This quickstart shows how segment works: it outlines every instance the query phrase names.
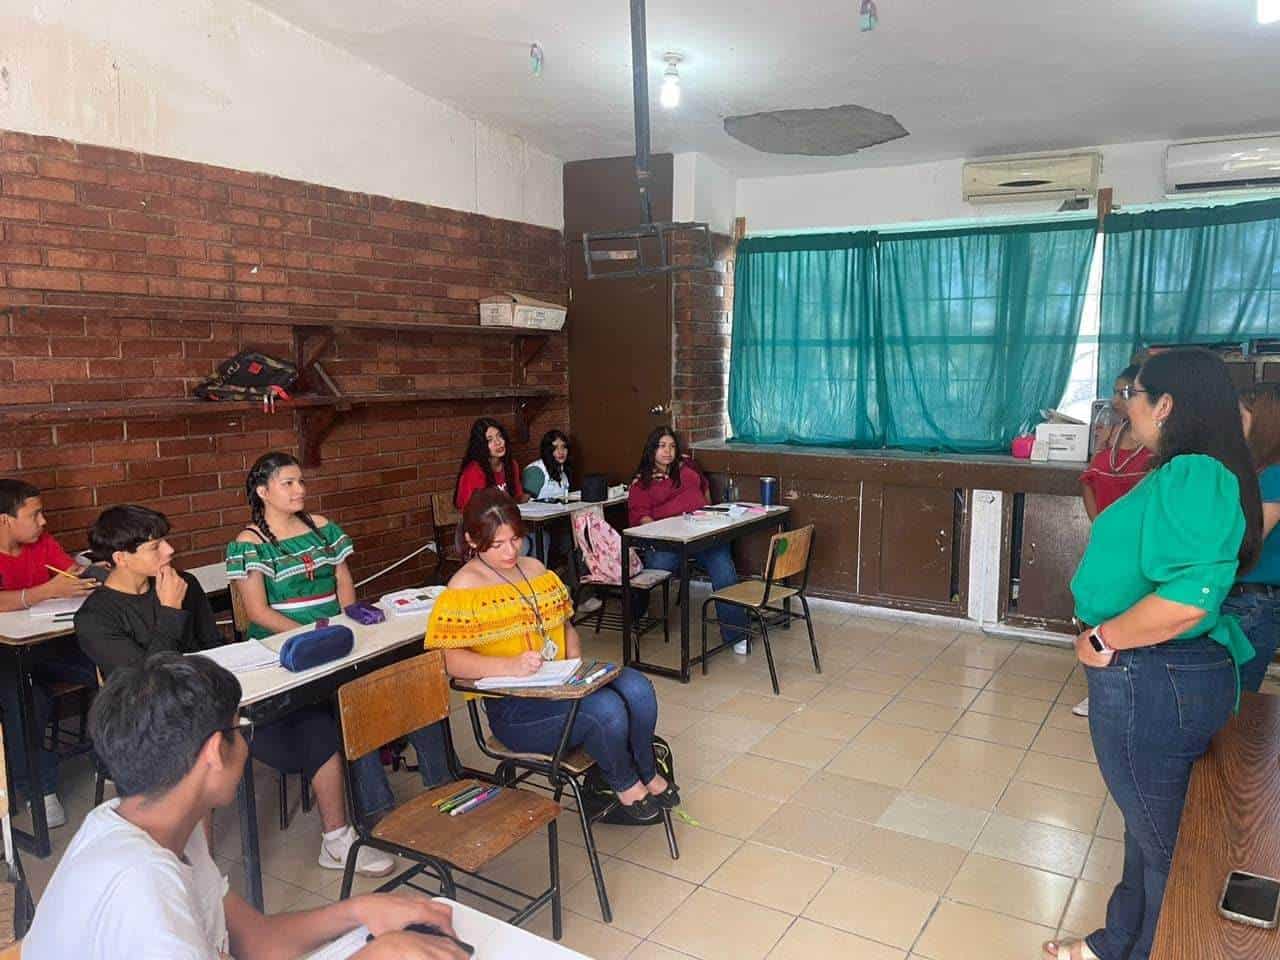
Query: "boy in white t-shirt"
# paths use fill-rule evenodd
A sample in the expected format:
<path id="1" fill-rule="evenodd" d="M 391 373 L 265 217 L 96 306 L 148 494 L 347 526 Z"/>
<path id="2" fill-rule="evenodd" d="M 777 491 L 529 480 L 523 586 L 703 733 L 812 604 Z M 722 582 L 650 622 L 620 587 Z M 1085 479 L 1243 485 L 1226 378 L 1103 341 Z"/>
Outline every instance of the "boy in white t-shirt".
<path id="1" fill-rule="evenodd" d="M 463 960 L 464 954 L 446 939 L 404 931 L 412 923 L 433 924 L 451 934 L 451 909 L 421 897 L 399 894 L 360 895 L 322 908 L 266 917 L 233 891 L 210 854 L 200 822 L 210 809 L 231 804 L 243 773 L 253 727 L 237 717 L 241 691 L 235 676 L 205 657 L 159 654 L 138 667 L 117 670 L 97 696 L 89 716 L 93 741 L 121 796 L 92 810 L 71 842 L 40 901 L 31 930 L 22 945 L 23 960 L 227 960 L 281 960 L 300 957 L 362 924 L 377 936 L 354 956 L 364 960 Z"/>

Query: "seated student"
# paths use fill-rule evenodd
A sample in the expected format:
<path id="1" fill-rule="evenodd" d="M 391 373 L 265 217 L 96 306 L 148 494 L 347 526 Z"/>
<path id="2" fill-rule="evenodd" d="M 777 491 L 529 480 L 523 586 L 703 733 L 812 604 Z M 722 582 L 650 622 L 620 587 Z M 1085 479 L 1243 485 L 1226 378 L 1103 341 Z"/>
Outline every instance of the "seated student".
<path id="1" fill-rule="evenodd" d="M 45 600 L 84 596 L 97 585 L 93 579 L 79 579 L 81 569 L 47 531 L 39 489 L 18 479 L 0 479 L 0 611 L 21 611 Z M 0 677 L 0 713 L 3 717 L 5 749 L 15 776 L 15 791 L 27 797 L 42 796 L 49 828 L 64 826 L 67 817 L 58 796 L 58 758 L 55 752 L 42 748 L 38 756 L 30 757 L 36 784 L 28 784 L 22 757 L 26 756 L 25 731 L 15 675 L 6 670 Z M 60 681 L 94 684 L 93 668 L 77 654 L 40 664 L 33 672 L 32 690 L 37 724 L 42 731 L 47 727 L 53 703 L 48 684 Z M 50 567 L 76 575 L 72 579 L 52 573 Z"/>
<path id="2" fill-rule="evenodd" d="M 678 437 L 670 427 L 662 426 L 653 430 L 647 439 L 636 473 L 628 492 L 629 524 L 635 526 L 697 510 L 708 503 L 701 474 L 682 456 Z M 719 590 L 739 582 L 729 545 L 725 544 L 701 551 L 692 555 L 710 574 L 713 589 Z M 717 604 L 717 618 L 725 640 L 735 640 L 734 653 L 742 655 L 748 654 L 745 609 L 727 604 Z M 645 552 L 645 567 L 676 572 L 680 567 L 680 555 L 672 550 L 654 548 Z M 641 612 L 646 598 L 641 594 L 636 597 L 636 612 Z"/>
<path id="3" fill-rule="evenodd" d="M 504 427 L 495 419 L 484 417 L 476 420 L 471 429 L 467 449 L 460 466 L 455 486 L 455 506 L 464 511 L 470 499 L 477 491 L 490 487 L 496 487 L 509 495 L 518 503 L 527 501 L 529 497 L 522 487 L 520 471 L 510 452 L 510 442 Z"/>
<path id="4" fill-rule="evenodd" d="M 554 429 L 544 434 L 540 443 L 540 457 L 525 468 L 522 474 L 522 487 L 530 497 L 547 500 L 566 500 L 571 488 L 568 436 L 562 431 Z"/>
<path id="5" fill-rule="evenodd" d="M 568 592 L 558 576 L 533 558 L 519 555 L 525 531 L 516 503 L 501 491 L 490 489 L 475 494 L 464 511 L 463 528 L 471 559 L 455 574 L 431 611 L 425 642 L 428 648 L 445 650 L 446 667 L 451 676 L 472 679 L 494 676 L 524 676 L 536 672 L 544 661 L 580 657 L 580 638 L 569 621 L 573 612 Z M 652 683 L 638 671 L 625 667 L 614 681 L 583 699 L 567 747 L 584 746 L 616 793 L 624 813 L 641 823 L 655 819 L 661 806 L 673 807 L 679 804 L 678 788 L 658 774 L 652 746 L 658 708 Z M 569 701 L 485 696 L 483 703 L 493 733 L 511 750 L 553 754 L 559 744 Z"/>
<path id="6" fill-rule="evenodd" d="M 404 931 L 409 924 L 430 923 L 452 932 L 449 906 L 408 894 L 370 894 L 304 911 L 266 917 L 235 893 L 210 853 L 204 831 L 196 827 L 210 810 L 233 802 L 255 734 L 253 725 L 237 717 L 242 688 L 234 675 L 205 657 L 158 654 L 136 667 L 118 669 L 97 696 L 89 717 L 94 747 L 112 772 L 120 796 L 93 809 L 74 836 L 46 888 L 22 948 L 22 960 L 114 960 L 150 957 L 172 960 L 211 960 L 233 956 L 240 960 L 302 956 L 363 924 L 376 938 L 353 956 L 366 960 L 405 958 L 460 960 L 464 955 L 447 941 Z"/>
<path id="7" fill-rule="evenodd" d="M 227 578 L 236 582 L 250 621 L 250 637 L 260 638 L 338 615 L 356 601 L 354 583 L 346 561 L 353 552 L 352 541 L 336 523 L 305 511 L 305 487 L 299 462 L 288 453 L 274 452 L 261 456 L 251 467 L 245 484 L 253 522 L 226 549 Z M 377 750 L 353 763 L 353 786 L 362 816 L 375 818 L 393 808 L 395 801 Z M 430 788 L 452 779 L 442 731 L 435 725 L 417 731 L 409 738 L 415 749 L 423 783 Z"/>
<path id="8" fill-rule="evenodd" d="M 223 645 L 208 599 L 195 577 L 172 566 L 174 550 L 165 539 L 170 527 L 165 515 L 137 505 L 111 507 L 100 515 L 89 533 L 91 559 L 108 564 L 110 572 L 103 586 L 88 598 L 75 617 L 76 634 L 82 649 L 107 679 L 119 668 L 139 665 L 149 655 L 162 652 L 190 653 Z M 258 729 L 251 752 L 255 758 L 282 772 L 301 772 L 313 786 L 323 827 L 320 866 L 341 870 L 357 834 L 349 824 L 337 727 L 328 708 L 311 705 Z M 357 871 L 368 876 L 385 876 L 395 868 L 394 857 L 363 846 L 357 856 Z"/>

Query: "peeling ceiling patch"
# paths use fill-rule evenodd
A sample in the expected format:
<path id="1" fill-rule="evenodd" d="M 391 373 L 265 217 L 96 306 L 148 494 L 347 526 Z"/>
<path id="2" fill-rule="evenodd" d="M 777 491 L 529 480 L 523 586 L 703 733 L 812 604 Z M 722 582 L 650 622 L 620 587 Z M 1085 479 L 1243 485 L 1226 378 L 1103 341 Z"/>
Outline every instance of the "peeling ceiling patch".
<path id="1" fill-rule="evenodd" d="M 861 149 L 905 137 L 909 132 L 891 115 L 857 105 L 850 104 L 826 108 L 781 110 L 725 118 L 724 131 L 735 139 L 762 152 L 773 154 L 817 156 L 838 156 L 851 154 Z"/>

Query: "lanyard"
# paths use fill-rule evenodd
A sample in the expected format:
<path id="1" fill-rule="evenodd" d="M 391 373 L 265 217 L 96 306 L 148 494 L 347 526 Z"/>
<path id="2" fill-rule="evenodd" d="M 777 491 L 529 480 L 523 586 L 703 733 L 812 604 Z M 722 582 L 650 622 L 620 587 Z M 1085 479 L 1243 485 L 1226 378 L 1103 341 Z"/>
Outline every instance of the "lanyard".
<path id="1" fill-rule="evenodd" d="M 529 580 L 517 563 L 516 567 L 529 591 L 527 596 L 521 591 L 519 587 L 498 570 L 490 565 L 481 558 L 481 563 L 489 569 L 502 580 L 513 588 L 517 595 L 530 609 L 534 615 L 538 632 L 543 641 L 540 655 L 544 661 L 551 661 L 557 658 L 558 649 L 554 641 L 550 638 L 541 613 L 536 602 L 536 594 Z"/>

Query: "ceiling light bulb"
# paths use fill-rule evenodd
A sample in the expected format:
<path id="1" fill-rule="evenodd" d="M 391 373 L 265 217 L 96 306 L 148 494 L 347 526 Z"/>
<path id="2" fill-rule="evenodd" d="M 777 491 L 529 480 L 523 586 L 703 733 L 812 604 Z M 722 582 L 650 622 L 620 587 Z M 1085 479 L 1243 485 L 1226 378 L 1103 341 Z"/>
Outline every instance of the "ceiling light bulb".
<path id="1" fill-rule="evenodd" d="M 668 53 L 664 58 L 667 64 L 660 89 L 659 102 L 664 109 L 674 109 L 679 106 L 681 94 L 678 70 L 678 65 L 682 59 L 679 55 Z"/>
<path id="2" fill-rule="evenodd" d="M 1257 7 L 1257 19 L 1259 24 L 1268 24 L 1280 22 L 1280 0 L 1258 0 Z"/>

